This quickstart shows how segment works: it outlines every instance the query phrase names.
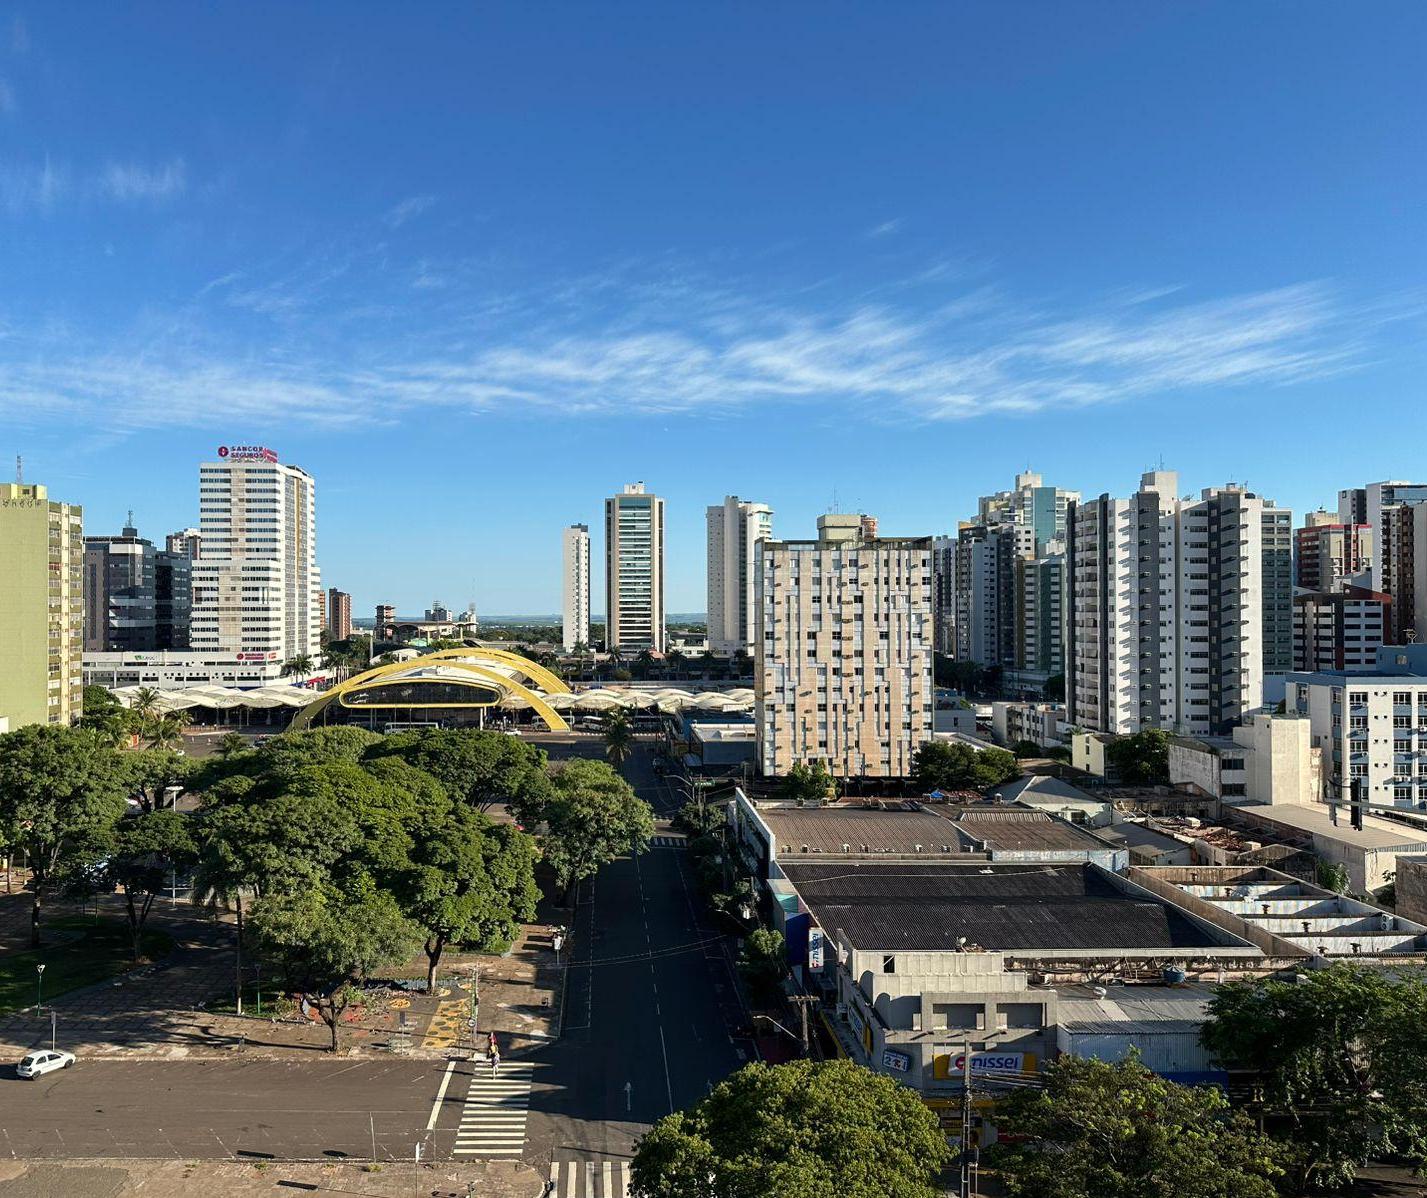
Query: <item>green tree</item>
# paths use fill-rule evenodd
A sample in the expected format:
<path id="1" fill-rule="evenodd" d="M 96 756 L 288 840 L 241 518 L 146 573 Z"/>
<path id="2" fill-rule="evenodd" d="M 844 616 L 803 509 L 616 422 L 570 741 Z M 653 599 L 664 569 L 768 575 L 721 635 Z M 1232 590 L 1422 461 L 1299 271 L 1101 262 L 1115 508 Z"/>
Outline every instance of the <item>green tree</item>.
<path id="1" fill-rule="evenodd" d="M 913 757 L 913 773 L 918 785 L 928 790 L 936 789 L 947 790 L 982 789 L 1003 784 L 1021 775 L 1021 769 L 1014 755 L 1002 749 L 977 750 L 959 741 L 924 741 Z"/>
<path id="2" fill-rule="evenodd" d="M 423 934 L 423 948 L 428 960 L 427 991 L 434 991 L 436 975 L 444 949 L 452 943 L 485 952 L 502 951 L 518 936 L 520 922 L 534 918 L 538 894 L 534 878 L 536 850 L 533 838 L 508 825 L 497 825 L 486 816 L 462 804 L 454 804 L 446 819 L 423 830 L 412 847 L 409 877 L 402 889 L 404 910 Z"/>
<path id="3" fill-rule="evenodd" d="M 124 744 L 130 737 L 134 724 L 131 712 L 106 689 L 96 685 L 88 685 L 83 688 L 83 713 L 80 720 L 81 727 L 95 731 L 109 746 L 117 748 Z"/>
<path id="4" fill-rule="evenodd" d="M 663 1118 L 639 1142 L 633 1163 L 633 1189 L 646 1198 L 932 1198 L 941 1195 L 935 1179 L 950 1153 L 936 1116 L 913 1090 L 845 1060 L 818 1062 L 804 1060 L 782 1065 L 751 1064 L 730 1076 L 692 1107 Z"/>
<path id="5" fill-rule="evenodd" d="M 558 883 L 567 899 L 578 881 L 593 875 L 601 866 L 627 852 L 637 854 L 645 850 L 655 827 L 651 807 L 637 796 L 628 783 L 606 763 L 577 758 L 564 764 L 552 777 L 547 795 L 520 803 L 514 810 L 523 828 L 537 833 L 544 859 L 554 871 Z"/>
<path id="6" fill-rule="evenodd" d="M 239 732 L 231 731 L 226 733 L 219 739 L 216 749 L 218 756 L 225 761 L 249 750 L 248 742 Z"/>
<path id="7" fill-rule="evenodd" d="M 1107 744 L 1105 754 L 1107 762 L 1115 767 L 1121 780 L 1134 785 L 1156 785 L 1169 783 L 1168 751 L 1170 736 L 1162 728 L 1146 728 L 1136 733 L 1120 737 Z"/>
<path id="8" fill-rule="evenodd" d="M 24 849 L 32 874 L 31 946 L 39 948 L 42 900 L 67 872 L 93 862 L 116 822 L 125 812 L 125 782 L 118 755 L 96 731 L 59 725 L 31 725 L 0 736 L 0 826 L 8 843 Z"/>
<path id="9" fill-rule="evenodd" d="M 338 1052 L 340 1021 L 353 996 L 353 983 L 365 979 L 377 970 L 408 959 L 419 941 L 419 931 L 403 916 L 394 897 L 375 886 L 369 878 L 357 877 L 344 886 L 328 883 L 294 892 L 263 896 L 254 905 L 248 923 L 248 932 L 268 975 L 316 1010 L 330 1031 L 330 1052 Z"/>
<path id="10" fill-rule="evenodd" d="M 835 783 L 825 764 L 821 761 L 816 761 L 811 764 L 795 763 L 780 782 L 780 796 L 786 801 L 802 804 L 832 798 L 836 795 Z"/>
<path id="11" fill-rule="evenodd" d="M 197 846 L 192 834 L 192 818 L 171 810 L 151 810 L 135 817 L 121 820 L 115 829 L 104 873 L 123 893 L 134 961 L 139 962 L 143 929 L 156 897 L 167 888 L 171 874 L 186 875 L 197 861 Z"/>
<path id="12" fill-rule="evenodd" d="M 1042 747 L 1035 741 L 1024 739 L 1016 742 L 1010 748 L 1016 759 L 1037 758 L 1043 755 Z"/>
<path id="13" fill-rule="evenodd" d="M 372 747 L 381 743 L 382 737 L 378 734 L 354 726 L 333 726 L 285 733 L 272 738 L 257 750 L 257 767 L 264 771 L 281 771 L 304 765 L 324 764 L 337 761 L 356 762 L 362 759 Z"/>
<path id="14" fill-rule="evenodd" d="M 607 712 L 603 717 L 602 732 L 605 743 L 606 758 L 617 767 L 621 766 L 633 752 L 634 734 L 628 713 L 619 707 Z"/>
<path id="15" fill-rule="evenodd" d="M 393 755 L 432 775 L 439 781 L 450 798 L 483 812 L 499 803 L 517 804 L 530 799 L 538 799 L 548 788 L 545 751 L 520 738 L 502 733 L 472 729 L 440 729 L 393 734 L 379 739 L 366 750 L 367 760 Z"/>
<path id="16" fill-rule="evenodd" d="M 1254 1130 L 1248 1120 L 1232 1111 L 1218 1089 L 1184 1086 L 1154 1075 L 1135 1058 L 1113 1063 L 1062 1055 L 1044 1069 L 1040 1088 L 1018 1090 L 997 1101 L 995 1122 L 1003 1140 L 991 1150 L 991 1163 L 1011 1198 L 1210 1198 L 1275 1198 L 1275 1179 L 1282 1176 L 1277 1147 Z"/>
<path id="17" fill-rule="evenodd" d="M 1316 876 L 1319 885 L 1338 894 L 1346 894 L 1351 883 L 1351 877 L 1346 865 L 1340 862 L 1335 863 L 1324 860 L 1319 860 L 1316 869 Z"/>
<path id="18" fill-rule="evenodd" d="M 146 721 L 143 727 L 142 735 L 147 739 L 150 749 L 162 751 L 174 751 L 182 745 L 182 734 L 187 725 L 185 717 L 178 712 L 168 712 Z"/>
<path id="19" fill-rule="evenodd" d="M 1049 676 L 1042 687 L 1042 697 L 1049 702 L 1065 702 L 1066 682 L 1064 673 Z"/>
<path id="20" fill-rule="evenodd" d="M 757 928 L 745 939 L 740 953 L 739 968 L 755 998 L 765 1002 L 775 999 L 780 992 L 783 981 L 788 972 L 787 950 L 783 934 L 773 929 Z"/>
<path id="21" fill-rule="evenodd" d="M 1427 1058 L 1420 1039 L 1427 1022 L 1427 981 L 1418 973 L 1392 974 L 1340 964 L 1287 979 L 1270 978 L 1230 983 L 1217 989 L 1202 1034 L 1205 1044 L 1228 1066 L 1257 1073 L 1266 1124 L 1288 1149 L 1291 1176 L 1297 1189 L 1347 1187 L 1358 1167 L 1371 1157 L 1398 1157 L 1420 1168 L 1427 1163 Z"/>
<path id="22" fill-rule="evenodd" d="M 194 765 L 188 758 L 170 749 L 147 748 L 122 754 L 118 762 L 127 780 L 128 796 L 138 802 L 142 811 L 148 812 L 157 810 L 165 804 L 167 793 L 171 788 L 177 788 L 180 795 L 186 791 L 188 780 L 194 773 Z"/>
<path id="23" fill-rule="evenodd" d="M 306 676 L 312 674 L 315 667 L 313 659 L 309 654 L 297 654 L 283 663 L 281 671 L 283 676 Z"/>

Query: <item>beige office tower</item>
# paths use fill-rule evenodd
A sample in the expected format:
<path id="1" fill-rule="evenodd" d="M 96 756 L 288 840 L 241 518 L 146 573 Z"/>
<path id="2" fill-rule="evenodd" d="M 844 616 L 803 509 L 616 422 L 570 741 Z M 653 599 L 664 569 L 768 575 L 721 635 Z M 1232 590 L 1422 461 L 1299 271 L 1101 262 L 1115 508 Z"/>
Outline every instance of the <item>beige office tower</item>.
<path id="1" fill-rule="evenodd" d="M 934 630 L 932 564 L 933 538 L 868 537 L 859 515 L 830 515 L 819 518 L 817 541 L 761 540 L 756 552 L 755 689 L 759 765 L 764 776 L 784 776 L 794 764 L 821 761 L 838 778 L 910 776 L 914 751 L 932 737 L 933 709 L 932 667 Z"/>
<path id="2" fill-rule="evenodd" d="M 303 469 L 278 463 L 276 454 L 262 447 L 223 447 L 218 460 L 200 466 L 200 526 L 203 554 L 193 565 L 192 649 L 262 667 L 264 677 L 280 678 L 283 663 L 304 656 L 318 662 L 323 598 L 315 555 L 315 491 L 313 479 Z"/>
<path id="3" fill-rule="evenodd" d="M 662 653 L 665 643 L 664 575 L 664 499 L 646 492 L 643 482 L 626 485 L 621 494 L 606 498 L 606 648 L 627 655 L 649 650 Z"/>
<path id="4" fill-rule="evenodd" d="M 82 712 L 83 592 L 84 542 L 81 507 L 49 500 L 45 485 L 9 483 L 0 485 L 0 720 L 7 720 L 10 730 L 29 724 L 68 724 L 76 721 Z"/>
<path id="5" fill-rule="evenodd" d="M 727 496 L 722 504 L 707 507 L 707 611 L 709 648 L 716 653 L 731 654 L 752 651 L 753 617 L 756 602 L 754 587 L 754 556 L 757 543 L 772 536 L 772 509 L 767 505 L 743 501 L 736 496 Z"/>

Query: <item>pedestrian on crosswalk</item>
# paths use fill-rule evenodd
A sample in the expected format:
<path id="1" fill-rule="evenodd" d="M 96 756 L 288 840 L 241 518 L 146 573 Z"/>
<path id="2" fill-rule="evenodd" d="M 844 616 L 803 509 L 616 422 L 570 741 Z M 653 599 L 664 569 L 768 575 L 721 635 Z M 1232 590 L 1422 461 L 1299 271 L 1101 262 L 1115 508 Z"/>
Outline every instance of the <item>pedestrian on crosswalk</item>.
<path id="1" fill-rule="evenodd" d="M 498 1048 L 492 1043 L 489 1053 L 489 1058 L 491 1069 L 491 1078 L 499 1077 L 500 1056 Z"/>

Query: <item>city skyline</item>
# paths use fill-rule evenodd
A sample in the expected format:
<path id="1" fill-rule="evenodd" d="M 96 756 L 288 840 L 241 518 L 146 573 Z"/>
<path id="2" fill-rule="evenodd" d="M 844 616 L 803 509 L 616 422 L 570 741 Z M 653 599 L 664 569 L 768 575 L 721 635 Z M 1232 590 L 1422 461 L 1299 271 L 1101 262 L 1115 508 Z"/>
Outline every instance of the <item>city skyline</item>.
<path id="1" fill-rule="evenodd" d="M 726 494 L 751 495 L 775 508 L 783 535 L 805 535 L 831 506 L 873 512 L 893 535 L 944 535 L 1024 467 L 1085 495 L 1120 494 L 1160 461 L 1200 487 L 1239 480 L 1296 512 L 1334 505 L 1337 489 L 1369 479 L 1417 477 L 1415 437 L 1341 437 L 1344 412 L 1372 410 L 1381 428 L 1420 428 L 1424 265 L 1416 202 L 1427 179 L 1414 124 L 1427 90 L 1414 56 L 1427 16 L 1414 6 L 1263 12 L 1251 24 L 1229 3 L 1183 9 L 920 7 L 894 26 L 869 11 L 811 23 L 799 12 L 563 11 L 559 30 L 522 9 L 391 14 L 338 23 L 317 4 L 283 12 L 280 45 L 246 14 L 194 9 L 179 22 L 141 13 L 22 7 L 0 25 L 0 221 L 7 295 L 0 303 L 0 453 L 86 512 L 87 532 L 118 532 L 128 509 L 151 531 L 195 523 L 190 468 L 220 443 L 268 443 L 321 481 L 320 565 L 362 616 L 379 600 L 417 611 L 437 595 L 499 614 L 559 611 L 561 528 L 600 521 L 600 498 L 635 476 L 668 501 L 668 610 L 704 608 L 704 510 Z M 383 495 L 389 480 L 415 481 L 421 511 Z"/>

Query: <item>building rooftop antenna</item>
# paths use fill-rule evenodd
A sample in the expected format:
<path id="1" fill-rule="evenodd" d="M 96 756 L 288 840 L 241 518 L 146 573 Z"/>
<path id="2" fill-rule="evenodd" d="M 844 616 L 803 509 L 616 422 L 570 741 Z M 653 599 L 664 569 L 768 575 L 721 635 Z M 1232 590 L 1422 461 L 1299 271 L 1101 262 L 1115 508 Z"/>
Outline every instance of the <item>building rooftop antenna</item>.
<path id="1" fill-rule="evenodd" d="M 22 485 L 24 481 L 23 476 L 23 460 L 21 455 L 16 454 L 16 483 Z"/>

